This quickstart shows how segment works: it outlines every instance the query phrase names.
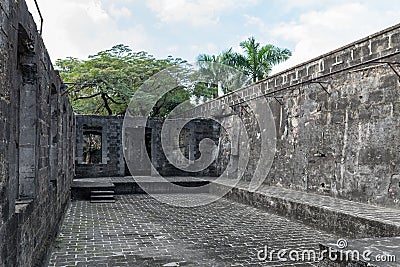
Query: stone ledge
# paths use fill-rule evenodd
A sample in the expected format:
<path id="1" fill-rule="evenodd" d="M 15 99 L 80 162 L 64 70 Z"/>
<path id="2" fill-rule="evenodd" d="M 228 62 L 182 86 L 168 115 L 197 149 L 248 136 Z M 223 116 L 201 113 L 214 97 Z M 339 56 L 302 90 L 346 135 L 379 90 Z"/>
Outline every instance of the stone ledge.
<path id="1" fill-rule="evenodd" d="M 74 179 L 71 190 L 72 190 L 72 200 L 90 200 L 90 193 L 93 189 L 100 190 L 113 190 L 116 195 L 131 194 L 157 194 L 180 193 L 188 193 L 188 192 L 196 194 L 203 193 L 208 193 L 210 180 L 215 179 L 211 177 L 205 177 L 201 178 L 195 177 L 162 177 L 164 178 L 147 176 L 127 176 L 123 177 L 113 177 L 91 178 L 84 178 Z"/>
<path id="2" fill-rule="evenodd" d="M 213 115 L 219 112 L 218 108 L 223 105 L 232 106 L 238 105 L 251 99 L 256 99 L 264 95 L 274 96 L 276 92 L 292 88 L 323 78 L 338 74 L 342 72 L 357 68 L 363 68 L 364 65 L 373 64 L 388 58 L 393 58 L 399 55 L 400 51 L 400 23 L 384 30 L 351 43 L 332 51 L 273 75 L 265 79 L 238 89 L 230 93 L 183 112 L 179 116 L 193 118 L 202 115 L 209 114 Z"/>
<path id="3" fill-rule="evenodd" d="M 278 187 L 262 186 L 255 191 L 249 190 L 249 182 L 240 182 L 233 187 L 229 185 L 229 180 L 220 180 L 211 183 L 211 193 L 215 194 L 229 187 L 231 189 L 225 197 L 239 202 L 259 208 L 264 210 L 300 221 L 308 225 L 343 236 L 353 238 L 389 237 L 400 236 L 400 210 L 374 206 L 345 200 L 332 197 L 297 191 Z"/>

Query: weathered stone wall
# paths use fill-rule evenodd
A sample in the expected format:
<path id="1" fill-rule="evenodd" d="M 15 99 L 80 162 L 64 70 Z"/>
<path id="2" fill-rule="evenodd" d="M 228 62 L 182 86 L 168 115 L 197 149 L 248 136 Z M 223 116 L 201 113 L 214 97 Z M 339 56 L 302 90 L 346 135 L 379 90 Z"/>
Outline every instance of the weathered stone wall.
<path id="1" fill-rule="evenodd" d="M 122 137 L 123 117 L 110 116 L 76 115 L 76 178 L 117 177 L 128 175 L 137 175 L 142 176 L 155 174 L 154 169 L 161 175 L 166 176 L 185 176 L 189 175 L 200 176 L 215 176 L 218 174 L 216 162 L 203 171 L 195 173 L 181 171 L 168 161 L 164 152 L 161 141 L 161 130 L 163 126 L 163 120 L 152 119 L 148 120 L 144 131 L 142 127 L 126 128 L 133 137 L 127 138 L 129 143 L 125 144 L 125 148 L 129 157 L 128 161 L 133 162 L 134 167 L 129 170 L 125 162 L 123 142 Z M 199 148 L 199 142 L 205 138 L 211 138 L 217 145 L 218 141 L 219 127 L 208 121 L 190 121 L 185 127 L 187 135 L 182 137 L 180 141 L 181 149 L 192 160 L 196 159 L 200 157 Z M 100 162 L 95 163 L 87 162 L 85 158 L 84 148 L 85 144 L 84 135 L 90 133 L 94 133 L 101 137 L 101 155 Z M 146 134 L 144 138 L 140 135 Z"/>
<path id="2" fill-rule="evenodd" d="M 125 176 L 125 167 L 122 144 L 122 131 L 123 117 L 104 116 L 86 115 L 77 115 L 76 119 L 76 177 L 79 178 L 96 177 Z M 84 162 L 83 151 L 84 142 L 83 137 L 85 132 L 92 132 L 96 132 L 101 135 L 101 158 L 99 163 L 89 164 Z"/>
<path id="3" fill-rule="evenodd" d="M 283 95 L 285 100 L 282 109 L 282 116 L 279 120 L 277 153 L 275 163 L 266 182 L 269 184 L 280 185 L 297 189 L 328 194 L 352 200 L 385 205 L 397 205 L 400 198 L 399 170 L 400 156 L 399 152 L 400 139 L 398 132 L 400 121 L 398 107 L 400 99 L 399 77 L 389 68 L 385 66 L 378 66 L 334 76 L 328 87 L 330 95 L 323 91 L 318 85 L 308 86 Z"/>
<path id="4" fill-rule="evenodd" d="M 233 120 L 225 108 L 230 105 L 235 113 L 241 117 L 249 136 L 250 150 L 250 160 L 243 179 L 251 179 L 259 162 L 261 143 L 260 137 L 265 129 L 260 129 L 256 122 L 256 111 L 251 109 L 246 101 L 254 101 L 259 98 L 266 99 L 274 117 L 277 137 L 277 147 L 274 162 L 264 183 L 305 191 L 331 195 L 351 200 L 389 206 L 400 206 L 399 144 L 400 112 L 399 77 L 393 69 L 400 71 L 399 67 L 392 62 L 400 62 L 400 24 L 383 31 L 264 80 L 187 112 L 184 116 L 195 117 L 205 114 L 226 114 L 221 122 Z M 223 134 L 219 162 L 226 163 L 232 155 L 229 139 Z"/>
<path id="5" fill-rule="evenodd" d="M 0 147 L 0 266 L 38 266 L 42 260 L 46 258 L 50 243 L 56 232 L 70 198 L 70 187 L 74 173 L 73 151 L 74 147 L 74 116 L 67 97 L 62 95 L 60 91 L 61 82 L 58 74 L 54 71 L 46 49 L 24 1 L 1 0 L 0 6 Z"/>
<path id="6" fill-rule="evenodd" d="M 207 138 L 213 141 L 218 146 L 219 133 L 220 129 L 219 125 L 210 120 L 192 120 L 186 124 L 182 131 L 180 140 L 178 141 L 181 152 L 186 158 L 192 161 L 199 159 L 201 155 L 199 146 L 201 141 Z M 172 148 L 165 147 L 163 148 L 161 140 L 161 130 L 163 126 L 162 122 L 151 123 L 153 131 L 152 138 L 152 158 L 153 166 L 161 176 L 218 176 L 218 165 L 216 160 L 204 170 L 195 172 L 183 171 L 172 164 L 167 158 L 164 151 Z M 171 142 L 172 144 L 172 138 L 168 137 Z"/>

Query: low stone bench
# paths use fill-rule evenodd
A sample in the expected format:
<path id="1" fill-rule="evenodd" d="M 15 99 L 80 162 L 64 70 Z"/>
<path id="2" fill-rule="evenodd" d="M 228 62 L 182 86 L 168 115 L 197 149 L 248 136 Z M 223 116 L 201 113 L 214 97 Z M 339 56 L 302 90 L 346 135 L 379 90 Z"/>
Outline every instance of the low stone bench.
<path id="1" fill-rule="evenodd" d="M 400 236 L 400 210 L 375 206 L 341 199 L 332 197 L 292 190 L 274 186 L 262 186 L 255 191 L 249 190 L 249 182 L 241 181 L 233 187 L 229 185 L 232 181 L 219 179 L 211 182 L 211 193 L 217 194 L 222 191 L 230 188 L 229 193 L 224 197 L 249 205 L 302 222 L 315 228 L 327 231 L 349 238 L 355 238 L 388 237 Z"/>
<path id="2" fill-rule="evenodd" d="M 262 186 L 255 191 L 249 189 L 249 182 L 241 181 L 232 187 L 232 181 L 219 179 L 211 182 L 211 193 L 216 194 L 229 190 L 225 197 L 229 199 L 249 205 L 296 220 L 321 230 L 327 231 L 345 237 L 346 246 L 341 250 L 336 240 L 325 244 L 320 244 L 320 251 L 332 251 L 345 254 L 349 251 L 358 251 L 361 256 L 357 259 L 336 256 L 336 260 L 329 254 L 322 254 L 323 258 L 316 266 L 343 267 L 394 266 L 400 266 L 400 236 L 400 221 L 400 210 L 376 206 L 310 193 L 303 192 L 272 186 Z M 366 251 L 371 251 L 369 260 L 365 260 L 361 254 Z M 377 257 L 383 257 L 384 261 L 377 261 Z"/>

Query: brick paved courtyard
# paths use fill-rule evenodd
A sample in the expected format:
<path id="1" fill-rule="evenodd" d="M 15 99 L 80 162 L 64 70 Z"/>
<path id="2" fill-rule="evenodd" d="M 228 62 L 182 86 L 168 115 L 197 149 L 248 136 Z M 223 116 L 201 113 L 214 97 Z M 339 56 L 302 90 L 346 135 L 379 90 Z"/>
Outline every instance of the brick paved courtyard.
<path id="1" fill-rule="evenodd" d="M 330 234 L 316 230 L 288 219 L 267 213 L 252 207 L 223 199 L 209 205 L 195 208 L 179 208 L 160 203 L 147 195 L 131 195 L 127 196 L 118 196 L 116 203 L 106 204 L 96 204 L 85 201 L 77 201 L 73 202 L 67 214 L 60 234 L 55 245 L 49 266 L 314 266 L 310 263 L 279 262 L 275 257 L 274 261 L 260 261 L 257 257 L 257 252 L 267 245 L 273 249 L 317 249 L 319 242 L 338 238 Z"/>

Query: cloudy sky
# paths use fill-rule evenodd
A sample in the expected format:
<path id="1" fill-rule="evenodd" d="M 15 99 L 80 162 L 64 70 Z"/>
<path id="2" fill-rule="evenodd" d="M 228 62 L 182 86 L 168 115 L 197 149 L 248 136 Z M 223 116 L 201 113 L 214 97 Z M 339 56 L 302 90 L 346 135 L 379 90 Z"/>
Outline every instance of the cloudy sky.
<path id="1" fill-rule="evenodd" d="M 240 52 L 239 43 L 252 35 L 263 44 L 270 43 L 293 51 L 293 57 L 279 66 L 275 67 L 274 72 L 280 71 L 388 27 L 400 23 L 400 5 L 398 0 L 299 0 L 147 0 L 37 0 L 44 18 L 43 38 L 53 60 L 70 56 L 84 59 L 88 56 L 102 50 L 108 49 L 117 44 L 129 45 L 135 51 L 144 50 L 159 58 L 164 58 L 170 55 L 192 61 L 201 53 L 216 54 L 231 47 Z M 36 20 L 38 16 L 32 0 L 26 0 Z"/>

